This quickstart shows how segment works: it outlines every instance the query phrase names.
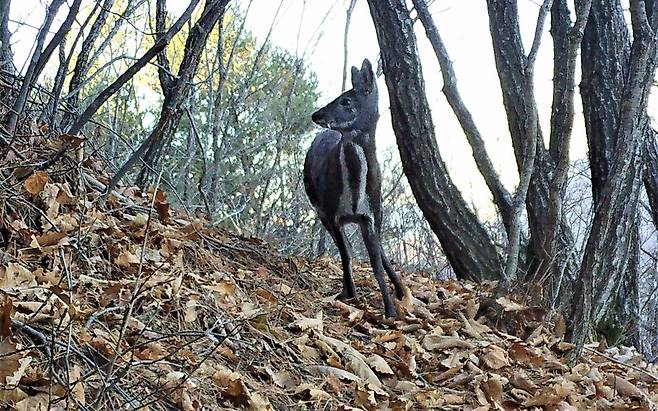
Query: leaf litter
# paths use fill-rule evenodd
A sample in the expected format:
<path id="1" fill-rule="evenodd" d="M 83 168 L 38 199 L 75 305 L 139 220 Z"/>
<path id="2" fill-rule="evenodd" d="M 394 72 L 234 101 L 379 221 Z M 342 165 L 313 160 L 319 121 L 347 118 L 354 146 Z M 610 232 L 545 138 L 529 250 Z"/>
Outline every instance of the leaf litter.
<path id="1" fill-rule="evenodd" d="M 426 273 L 402 273 L 408 293 L 398 304 L 401 320 L 382 319 L 381 299 L 368 265 L 358 263 L 354 269 L 360 298 L 344 303 L 336 299 L 341 279 L 339 263 L 325 256 L 314 260 L 280 255 L 274 247 L 262 240 L 211 227 L 207 221 L 171 206 L 164 192 L 154 187 L 145 192 L 127 186 L 110 195 L 106 203 L 98 201 L 107 179 L 90 158 L 79 165 L 66 157 L 47 170 L 16 165 L 12 150 L 3 159 L 0 243 L 0 404 L 19 410 L 46 409 L 240 409 L 405 410 L 418 409 L 511 410 L 656 409 L 658 401 L 658 368 L 630 349 L 591 344 L 574 364 L 569 361 L 573 345 L 564 341 L 564 319 L 549 323 L 541 307 L 528 307 L 511 295 L 488 301 L 495 284 L 431 280 Z M 39 164 L 39 156 L 48 153 L 48 144 L 37 138 L 16 150 L 27 163 Z"/>

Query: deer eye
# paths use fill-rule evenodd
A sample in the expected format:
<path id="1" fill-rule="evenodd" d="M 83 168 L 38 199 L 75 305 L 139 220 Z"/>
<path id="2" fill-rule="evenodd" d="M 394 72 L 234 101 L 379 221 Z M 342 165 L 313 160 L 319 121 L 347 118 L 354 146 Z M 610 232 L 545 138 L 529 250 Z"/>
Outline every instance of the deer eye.
<path id="1" fill-rule="evenodd" d="M 348 98 L 343 98 L 340 103 L 342 106 L 346 106 L 346 107 L 351 105 L 351 100 Z"/>

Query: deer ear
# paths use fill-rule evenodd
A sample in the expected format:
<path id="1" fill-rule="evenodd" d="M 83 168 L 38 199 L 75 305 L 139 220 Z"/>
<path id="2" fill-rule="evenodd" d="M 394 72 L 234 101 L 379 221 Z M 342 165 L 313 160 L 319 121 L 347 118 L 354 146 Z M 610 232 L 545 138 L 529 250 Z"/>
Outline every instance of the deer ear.
<path id="1" fill-rule="evenodd" d="M 352 66 L 351 71 L 351 79 L 353 88 L 358 90 L 362 87 L 361 74 L 359 70 L 356 66 Z"/>
<path id="2" fill-rule="evenodd" d="M 362 65 L 360 72 L 361 72 L 361 83 L 362 89 L 366 95 L 371 93 L 374 88 L 374 81 L 375 83 L 374 75 L 371 64 L 368 59 L 364 59 Z"/>

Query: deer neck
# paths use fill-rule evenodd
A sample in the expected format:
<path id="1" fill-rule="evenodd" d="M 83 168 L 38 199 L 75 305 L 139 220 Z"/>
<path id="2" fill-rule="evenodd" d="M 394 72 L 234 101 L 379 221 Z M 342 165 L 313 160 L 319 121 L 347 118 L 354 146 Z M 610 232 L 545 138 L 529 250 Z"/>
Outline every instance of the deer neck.
<path id="1" fill-rule="evenodd" d="M 375 140 L 376 123 L 364 129 L 360 129 L 356 128 L 348 131 L 341 132 L 343 142 L 348 143 L 352 143 L 358 145 L 362 147 L 366 153 L 374 152 L 376 147 Z"/>

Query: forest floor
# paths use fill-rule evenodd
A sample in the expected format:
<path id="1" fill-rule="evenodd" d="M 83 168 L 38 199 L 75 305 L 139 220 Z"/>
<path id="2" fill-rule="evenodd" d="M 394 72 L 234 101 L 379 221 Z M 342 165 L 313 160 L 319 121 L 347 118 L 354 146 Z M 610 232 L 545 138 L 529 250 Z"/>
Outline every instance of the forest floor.
<path id="1" fill-rule="evenodd" d="M 32 138 L 12 143 L 12 149 L 2 153 L 0 192 L 0 387 L 0 404 L 20 410 L 57 409 L 274 409 L 371 410 L 446 409 L 513 410 L 655 409 L 658 402 L 658 366 L 645 364 L 634 350 L 591 344 L 574 364 L 569 361 L 573 346 L 563 340 L 564 320 L 548 323 L 542 308 L 525 306 L 510 296 L 497 300 L 498 311 L 483 308 L 494 285 L 435 281 L 423 273 L 401 273 L 409 292 L 398 305 L 402 320 L 383 319 L 381 298 L 368 265 L 354 267 L 359 299 L 345 303 L 335 300 L 341 286 L 341 265 L 329 258 L 308 259 L 282 256 L 269 243 L 209 227 L 206 220 L 171 207 L 163 191 L 122 187 L 103 202 L 99 201 L 107 177 L 94 159 L 76 160 L 72 153 L 49 165 L 54 153 L 66 143 L 73 148 L 79 143 L 69 137 L 45 141 L 36 129 Z"/>

